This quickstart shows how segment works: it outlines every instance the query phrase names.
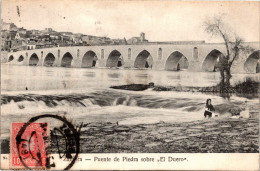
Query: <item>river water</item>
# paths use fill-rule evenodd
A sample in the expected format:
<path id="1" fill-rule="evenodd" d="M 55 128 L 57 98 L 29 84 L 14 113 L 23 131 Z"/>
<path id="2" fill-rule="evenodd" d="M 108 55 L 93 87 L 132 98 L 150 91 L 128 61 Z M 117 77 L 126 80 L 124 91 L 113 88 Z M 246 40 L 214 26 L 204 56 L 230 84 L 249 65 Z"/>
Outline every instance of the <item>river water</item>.
<path id="1" fill-rule="evenodd" d="M 219 73 L 215 72 L 166 71 L 146 70 L 122 69 L 92 68 L 77 68 L 43 67 L 21 66 L 2 64 L 1 66 L 1 120 L 2 136 L 8 136 L 11 122 L 25 122 L 32 117 L 44 113 L 62 113 L 74 123 L 78 124 L 82 122 L 86 123 L 91 122 L 118 122 L 122 124 L 156 123 L 161 121 L 170 122 L 183 122 L 203 119 L 204 108 L 206 99 L 211 98 L 213 104 L 217 111 L 222 111 L 221 117 L 224 117 L 228 109 L 223 110 L 224 106 L 231 103 L 239 106 L 243 105 L 245 100 L 248 100 L 248 104 L 254 105 L 258 105 L 258 99 L 247 99 L 235 96 L 231 97 L 230 101 L 222 98 L 216 95 L 211 95 L 187 92 L 157 92 L 150 90 L 139 92 L 109 89 L 113 85 L 120 85 L 134 83 L 146 83 L 153 82 L 157 85 L 172 86 L 211 86 L 219 83 Z M 254 74 L 234 74 L 231 81 L 234 84 L 245 79 L 247 76 L 259 81 L 258 75 Z"/>

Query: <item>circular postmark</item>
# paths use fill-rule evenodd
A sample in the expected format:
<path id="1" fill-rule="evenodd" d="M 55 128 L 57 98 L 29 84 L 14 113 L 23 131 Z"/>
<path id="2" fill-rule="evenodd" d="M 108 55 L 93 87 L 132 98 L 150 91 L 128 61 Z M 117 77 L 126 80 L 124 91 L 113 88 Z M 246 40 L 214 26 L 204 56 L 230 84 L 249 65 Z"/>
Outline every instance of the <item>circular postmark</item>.
<path id="1" fill-rule="evenodd" d="M 21 162 L 25 168 L 30 170 L 34 168 L 29 167 L 23 160 L 24 158 L 20 155 L 23 153 L 22 149 L 23 145 L 22 143 L 23 141 L 22 136 L 27 128 L 33 123 L 40 119 L 45 118 L 50 118 L 58 120 L 62 122 L 63 122 L 63 126 L 58 129 L 59 128 L 54 128 L 53 132 L 58 132 L 65 138 L 66 144 L 64 151 L 65 155 L 65 157 L 70 158 L 71 158 L 70 163 L 63 169 L 65 170 L 69 170 L 75 163 L 78 157 L 78 156 L 80 149 L 80 127 L 78 131 L 71 122 L 70 122 L 64 117 L 58 115 L 48 114 L 44 114 L 42 115 L 36 116 L 32 118 L 26 123 L 23 124 L 16 137 L 16 145 L 19 157 Z M 38 158 L 32 154 L 30 148 L 30 144 L 29 146 L 28 152 L 27 154 L 32 156 L 35 160 L 36 159 Z M 50 160 L 48 157 L 46 160 L 46 168 L 50 167 Z M 60 155 L 60 150 L 58 142 L 57 141 L 57 146 L 59 155 Z M 73 156 L 69 153 L 73 151 L 74 153 L 75 151 L 75 155 Z M 28 142 L 30 143 L 30 138 Z M 32 137 L 34 133 L 35 134 L 33 131 Z M 61 157 L 63 157 L 64 156 L 59 156 Z"/>

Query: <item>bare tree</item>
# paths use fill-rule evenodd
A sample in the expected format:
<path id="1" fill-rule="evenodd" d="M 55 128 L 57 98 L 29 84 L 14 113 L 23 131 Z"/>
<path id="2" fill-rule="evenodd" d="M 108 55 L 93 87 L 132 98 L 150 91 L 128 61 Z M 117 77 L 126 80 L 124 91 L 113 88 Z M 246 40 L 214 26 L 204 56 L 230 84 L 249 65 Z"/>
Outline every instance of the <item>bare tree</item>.
<path id="1" fill-rule="evenodd" d="M 204 22 L 205 32 L 211 35 L 211 36 L 220 37 L 223 39 L 225 45 L 226 51 L 226 55 L 220 58 L 220 66 L 219 66 L 221 77 L 220 88 L 220 92 L 223 93 L 229 93 L 230 91 L 231 86 L 230 84 L 230 80 L 232 77 L 231 71 L 231 67 L 234 62 L 239 56 L 240 53 L 245 53 L 249 51 L 250 51 L 254 50 L 248 46 L 245 46 L 243 40 L 229 29 L 227 24 L 224 22 L 223 18 L 223 14 L 221 15 L 215 16 L 214 18 L 207 20 Z"/>

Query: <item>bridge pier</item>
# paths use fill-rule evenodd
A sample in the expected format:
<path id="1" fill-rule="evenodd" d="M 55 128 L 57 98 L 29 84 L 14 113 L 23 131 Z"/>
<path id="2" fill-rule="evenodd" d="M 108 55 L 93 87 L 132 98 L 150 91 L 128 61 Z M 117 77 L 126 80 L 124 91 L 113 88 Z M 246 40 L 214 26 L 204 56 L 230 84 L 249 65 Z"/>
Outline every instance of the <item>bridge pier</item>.
<path id="1" fill-rule="evenodd" d="M 82 60 L 81 62 L 80 58 L 76 58 L 75 61 L 73 58 L 71 65 L 71 67 L 76 68 L 81 68 L 81 64 Z"/>
<path id="2" fill-rule="evenodd" d="M 162 60 L 154 60 L 154 64 L 152 68 L 152 69 L 157 70 L 164 70 L 165 68 L 164 64 Z"/>
<path id="3" fill-rule="evenodd" d="M 189 63 L 188 70 L 191 71 L 198 72 L 202 71 L 202 68 L 200 67 L 201 63 L 197 60 L 191 60 L 193 61 L 189 61 Z"/>
<path id="4" fill-rule="evenodd" d="M 103 59 L 98 59 L 97 62 L 96 67 L 101 67 L 102 68 L 106 67 L 106 61 Z"/>
<path id="5" fill-rule="evenodd" d="M 43 66 L 44 61 L 43 52 L 44 51 L 41 51 L 41 55 L 39 56 L 39 60 L 37 66 Z"/>
<path id="6" fill-rule="evenodd" d="M 130 61 L 132 60 L 126 59 L 123 67 L 126 68 L 132 68 L 131 64 L 134 62 Z"/>

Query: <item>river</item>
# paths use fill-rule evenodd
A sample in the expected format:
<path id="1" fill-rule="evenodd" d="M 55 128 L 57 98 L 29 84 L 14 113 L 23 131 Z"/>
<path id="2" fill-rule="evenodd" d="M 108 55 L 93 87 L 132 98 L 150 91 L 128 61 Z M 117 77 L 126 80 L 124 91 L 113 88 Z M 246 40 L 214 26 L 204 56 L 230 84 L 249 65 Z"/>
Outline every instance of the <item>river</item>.
<path id="1" fill-rule="evenodd" d="M 74 123 L 78 124 L 82 122 L 86 123 L 91 122 L 118 122 L 122 124 L 156 123 L 161 121 L 170 122 L 183 122 L 203 119 L 204 107 L 207 98 L 211 98 L 214 105 L 217 111 L 224 111 L 219 109 L 230 103 L 237 105 L 243 105 L 245 100 L 248 100 L 248 104 L 254 105 L 258 105 L 258 99 L 248 99 L 232 95 L 229 101 L 216 95 L 209 95 L 200 93 L 182 92 L 157 92 L 150 90 L 139 92 L 109 89 L 110 85 L 120 85 L 134 83 L 146 83 L 153 82 L 157 85 L 172 86 L 211 86 L 217 84 L 220 78 L 219 73 L 215 72 L 191 72 L 186 70 L 182 71 L 167 71 L 145 70 L 123 69 L 93 68 L 77 68 L 43 67 L 21 66 L 1 64 L 1 124 L 2 136 L 9 136 L 10 122 L 26 122 L 30 118 L 36 115 L 49 112 L 62 113 Z M 245 79 L 246 77 L 250 77 L 259 81 L 258 74 L 234 74 L 231 81 L 234 84 Z M 226 116 L 222 112 L 221 117 Z"/>

